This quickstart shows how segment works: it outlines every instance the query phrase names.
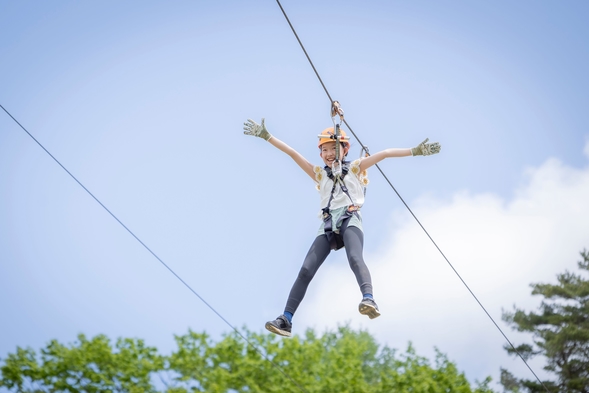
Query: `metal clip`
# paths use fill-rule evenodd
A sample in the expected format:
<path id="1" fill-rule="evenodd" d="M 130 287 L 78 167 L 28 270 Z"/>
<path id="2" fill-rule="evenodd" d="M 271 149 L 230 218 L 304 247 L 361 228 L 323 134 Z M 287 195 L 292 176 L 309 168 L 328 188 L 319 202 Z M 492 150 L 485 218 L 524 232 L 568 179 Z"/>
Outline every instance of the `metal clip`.
<path id="1" fill-rule="evenodd" d="M 339 179 L 341 177 L 342 171 L 342 167 L 341 163 L 339 159 L 337 159 L 333 161 L 332 166 L 332 173 L 335 179 Z"/>
<path id="2" fill-rule="evenodd" d="M 362 149 L 360 151 L 360 158 L 362 158 L 363 156 L 363 152 L 365 152 L 364 157 L 368 157 L 370 156 L 369 150 L 367 146 L 362 146 Z"/>

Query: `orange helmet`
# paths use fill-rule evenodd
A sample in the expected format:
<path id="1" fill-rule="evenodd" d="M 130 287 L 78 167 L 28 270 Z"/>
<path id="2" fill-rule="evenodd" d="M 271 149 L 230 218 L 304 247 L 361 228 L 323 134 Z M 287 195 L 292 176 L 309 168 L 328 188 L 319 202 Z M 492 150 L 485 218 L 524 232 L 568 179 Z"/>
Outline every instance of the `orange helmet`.
<path id="1" fill-rule="evenodd" d="M 334 129 L 333 127 L 329 127 L 322 131 L 320 135 L 318 135 L 319 138 L 318 147 L 321 147 L 322 144 L 329 142 L 335 142 Z M 340 130 L 340 141 L 344 143 L 349 144 L 349 139 L 350 139 L 343 130 Z"/>

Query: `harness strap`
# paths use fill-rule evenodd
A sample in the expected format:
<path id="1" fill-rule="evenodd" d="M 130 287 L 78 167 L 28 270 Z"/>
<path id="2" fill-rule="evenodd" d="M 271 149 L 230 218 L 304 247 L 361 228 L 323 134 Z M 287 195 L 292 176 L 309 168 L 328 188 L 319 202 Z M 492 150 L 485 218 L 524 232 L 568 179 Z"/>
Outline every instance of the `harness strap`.
<path id="1" fill-rule="evenodd" d="M 333 231 L 333 227 L 332 226 L 333 222 L 332 217 L 330 213 L 324 216 L 324 231 L 330 244 L 330 248 L 334 250 L 338 250 L 344 247 L 343 239 L 342 234 L 347 228 L 350 219 L 354 214 L 360 221 L 360 217 L 358 213 L 357 209 L 353 210 L 347 209 L 338 220 L 336 224 L 336 229 L 338 225 L 340 228 L 339 234 Z"/>
<path id="2" fill-rule="evenodd" d="M 330 212 L 330 206 L 333 199 L 333 197 L 337 183 L 336 184 L 335 180 L 331 191 L 330 197 L 326 206 L 321 210 L 323 211 L 324 229 L 325 232 L 332 232 L 332 216 Z"/>
<path id="3" fill-rule="evenodd" d="M 360 220 L 359 214 L 357 212 L 358 208 L 351 197 L 348 190 L 343 181 L 349 170 L 349 162 L 344 162 L 342 166 L 342 173 L 340 177 L 335 177 L 329 167 L 325 165 L 325 169 L 329 178 L 333 181 L 333 185 L 328 202 L 325 208 L 322 209 L 323 213 L 324 231 L 328 238 L 330 245 L 330 249 L 337 250 L 344 246 L 342 237 L 334 232 L 332 216 L 330 210 L 330 206 L 334 197 L 335 192 L 338 182 L 342 190 L 348 197 L 352 204 L 341 217 L 340 217 L 335 225 L 336 229 L 340 224 L 340 233 L 346 228 L 350 218 L 354 215 Z M 351 207 L 355 207 L 355 209 L 350 210 Z"/>

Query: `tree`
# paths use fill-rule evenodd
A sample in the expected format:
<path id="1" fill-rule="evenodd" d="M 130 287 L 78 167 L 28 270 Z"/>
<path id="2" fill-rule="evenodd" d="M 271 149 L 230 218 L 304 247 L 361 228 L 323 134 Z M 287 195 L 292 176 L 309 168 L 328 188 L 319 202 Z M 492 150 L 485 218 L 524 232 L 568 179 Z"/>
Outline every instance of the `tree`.
<path id="1" fill-rule="evenodd" d="M 438 352 L 433 366 L 426 358 L 417 355 L 411 345 L 403 354 L 385 346 L 380 348 L 372 336 L 364 331 L 354 331 L 347 327 L 342 327 L 319 336 L 309 329 L 303 337 L 296 336 L 291 339 L 283 339 L 271 334 L 259 334 L 243 329 L 245 340 L 236 332 L 226 335 L 216 343 L 207 334 L 190 331 L 184 335 L 176 336 L 177 349 L 168 356 L 159 355 L 154 348 L 146 347 L 141 340 L 118 340 L 115 348 L 111 348 L 108 339 L 102 335 L 88 341 L 83 335 L 69 348 L 53 341 L 41 353 L 40 359 L 32 349 L 19 349 L 0 364 L 1 377 L 0 386 L 15 392 L 157 392 L 154 382 L 159 377 L 162 382 L 162 392 L 171 393 L 206 392 L 210 393 L 253 392 L 364 393 L 388 393 L 392 391 L 402 393 L 492 393 L 488 386 L 489 378 L 473 388 L 464 375 L 446 356 Z"/>
<path id="2" fill-rule="evenodd" d="M 26 393 L 31 392 L 83 392 L 87 393 L 102 392 L 156 392 L 151 383 L 150 378 L 151 373 L 162 368 L 163 360 L 152 347 L 146 347 L 142 340 L 124 339 L 117 340 L 114 352 L 108 338 L 100 334 L 89 341 L 84 335 L 78 335 L 78 341 L 68 347 L 53 340 L 42 350 L 39 364 L 35 351 L 28 349 L 17 348 L 16 353 L 8 355 L 0 369 L 2 377 L 0 387 L 5 387 L 13 391 Z"/>
<path id="3" fill-rule="evenodd" d="M 313 330 L 308 330 L 304 339 L 296 336 L 286 340 L 273 335 L 261 335 L 250 332 L 246 333 L 247 340 L 262 349 L 271 363 L 235 334 L 228 335 L 214 347 L 210 345 L 206 336 L 192 332 L 176 338 L 179 350 L 170 356 L 170 368 L 180 376 L 175 380 L 188 392 L 191 387 L 204 392 L 291 392 L 328 393 L 335 392 L 360 393 L 419 392 L 438 393 L 447 392 L 472 393 L 484 393 L 493 392 L 487 387 L 490 377 L 473 390 L 466 378 L 447 357 L 438 352 L 435 366 L 431 366 L 428 360 L 417 355 L 410 345 L 406 352 L 397 357 L 396 351 L 385 347 L 380 349 L 373 337 L 364 331 L 356 332 L 346 327 L 341 327 L 335 332 L 328 332 L 319 338 Z M 285 371 L 292 380 L 282 374 L 275 365 Z"/>
<path id="4" fill-rule="evenodd" d="M 517 351 L 526 359 L 542 354 L 547 359 L 544 369 L 555 375 L 556 381 L 544 381 L 545 386 L 552 392 L 573 393 L 589 393 L 589 279 L 580 274 L 567 272 L 557 275 L 558 284 L 531 284 L 533 295 L 540 295 L 544 297 L 538 312 L 525 312 L 514 307 L 514 312 L 503 312 L 503 320 L 519 331 L 532 333 L 533 344 L 525 343 L 516 347 Z M 545 392 L 544 386 L 533 380 L 517 379 L 506 370 L 502 370 L 501 382 L 507 391 L 517 392 L 521 388 L 531 392 Z M 584 273 L 589 273 L 589 252 L 585 250 L 580 253 L 584 260 L 578 262 L 579 269 Z M 506 345 L 505 349 L 511 354 L 517 354 L 512 348 Z"/>

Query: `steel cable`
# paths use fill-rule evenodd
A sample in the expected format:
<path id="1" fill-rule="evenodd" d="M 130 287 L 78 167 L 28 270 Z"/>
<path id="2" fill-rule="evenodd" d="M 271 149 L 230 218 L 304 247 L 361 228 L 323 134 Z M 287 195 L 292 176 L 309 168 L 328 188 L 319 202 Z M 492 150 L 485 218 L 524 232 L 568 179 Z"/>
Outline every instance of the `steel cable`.
<path id="1" fill-rule="evenodd" d="M 199 299 L 224 322 L 234 331 L 260 355 L 269 362 L 287 378 L 292 382 L 303 392 L 308 393 L 303 387 L 271 359 L 264 353 L 235 327 L 219 312 L 200 295 L 185 281 L 150 248 L 130 229 L 109 209 L 79 180 L 47 149 L 6 109 L 0 103 L 0 108 L 23 130 L 31 138 L 80 186 L 113 218 L 134 238 L 154 257 L 174 276 L 191 292 Z"/>
<path id="2" fill-rule="evenodd" d="M 381 168 L 376 163 L 375 165 L 386 181 L 396 194 L 407 209 L 424 232 L 462 283 L 494 325 L 499 331 L 509 345 L 521 359 L 540 384 L 541 384 L 548 393 L 551 393 L 546 386 L 539 378 L 529 364 L 512 343 L 480 301 L 445 255 L 429 233 L 393 185 Z M 298 42 L 330 101 L 330 107 L 334 101 L 319 74 L 310 57 L 286 13 L 279 0 L 276 0 L 283 14 Z M 365 151 L 366 148 L 357 135 L 351 128 L 345 118 L 343 121 L 361 146 Z"/>

